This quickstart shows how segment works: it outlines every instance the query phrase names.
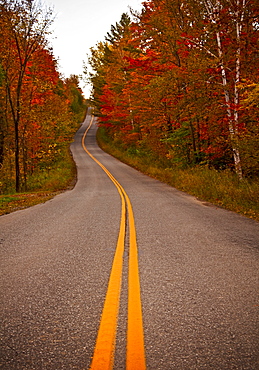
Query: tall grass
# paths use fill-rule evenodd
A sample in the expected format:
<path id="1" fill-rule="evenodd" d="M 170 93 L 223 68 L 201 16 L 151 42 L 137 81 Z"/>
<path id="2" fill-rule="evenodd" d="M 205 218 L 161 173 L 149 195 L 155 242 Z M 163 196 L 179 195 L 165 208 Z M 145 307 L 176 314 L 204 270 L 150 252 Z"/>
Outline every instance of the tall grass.
<path id="1" fill-rule="evenodd" d="M 58 156 L 47 166 L 38 167 L 31 175 L 27 175 L 27 180 L 23 190 L 27 192 L 43 191 L 47 191 L 51 192 L 65 189 L 72 182 L 76 175 L 76 169 L 67 144 L 62 147 L 60 152 Z M 14 171 L 6 171 L 6 174 L 1 168 L 0 174 L 1 178 L 0 185 L 0 194 L 15 194 L 15 176 Z"/>
<path id="2" fill-rule="evenodd" d="M 27 188 L 25 193 L 15 193 L 14 180 L 13 183 L 13 187 L 9 186 L 7 190 L 0 195 L 0 215 L 1 215 L 25 208 L 41 203 L 45 202 L 64 190 L 68 189 L 73 187 L 76 181 L 76 167 L 68 148 L 66 146 L 59 157 L 59 159 L 54 162 L 50 168 L 44 168 L 34 172 L 32 176 L 28 177 Z"/>
<path id="3" fill-rule="evenodd" d="M 205 166 L 198 166 L 190 168 L 182 169 L 176 166 L 172 167 L 166 167 L 164 161 L 157 158 L 154 160 L 152 153 L 143 153 L 140 148 L 138 151 L 132 149 L 126 150 L 116 143 L 112 142 L 106 134 L 104 129 L 99 129 L 97 135 L 98 143 L 102 149 L 115 157 L 146 174 L 180 190 L 184 191 L 200 199 L 241 214 L 253 219 L 259 221 L 259 178 L 251 180 L 247 179 L 239 181 L 236 175 L 228 170 L 220 172 Z"/>
<path id="4" fill-rule="evenodd" d="M 73 182 L 76 176 L 76 168 L 74 162 L 68 149 L 64 148 L 62 155 L 58 161 L 54 162 L 51 168 L 45 168 L 37 171 L 29 178 L 28 182 L 27 191 L 48 191 L 52 192 L 63 190 L 70 186 Z"/>

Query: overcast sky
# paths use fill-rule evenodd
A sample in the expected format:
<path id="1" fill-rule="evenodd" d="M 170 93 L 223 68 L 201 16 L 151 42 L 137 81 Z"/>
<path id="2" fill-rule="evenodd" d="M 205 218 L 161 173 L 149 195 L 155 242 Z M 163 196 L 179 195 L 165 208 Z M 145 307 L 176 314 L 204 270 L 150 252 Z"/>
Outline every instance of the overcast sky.
<path id="1" fill-rule="evenodd" d="M 43 2 L 48 6 L 54 7 L 54 12 L 56 18 L 52 27 L 53 33 L 51 40 L 55 57 L 59 59 L 59 70 L 64 77 L 68 77 L 72 74 L 81 75 L 83 71 L 83 61 L 87 62 L 87 57 L 90 47 L 94 47 L 99 41 L 104 41 L 105 35 L 110 31 L 111 25 L 115 25 L 120 19 L 123 12 L 129 12 L 129 6 L 136 10 L 140 10 L 141 6 L 142 0 L 44 0 Z M 86 88 L 81 84 L 86 97 L 89 95 L 89 87 Z"/>

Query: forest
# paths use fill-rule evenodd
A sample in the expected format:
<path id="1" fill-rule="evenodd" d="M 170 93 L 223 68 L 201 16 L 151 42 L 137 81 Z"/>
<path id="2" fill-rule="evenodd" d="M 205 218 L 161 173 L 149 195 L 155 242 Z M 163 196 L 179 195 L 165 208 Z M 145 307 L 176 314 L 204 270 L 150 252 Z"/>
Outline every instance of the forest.
<path id="1" fill-rule="evenodd" d="M 201 167 L 234 173 L 238 179 L 258 179 L 259 169 L 259 46 L 258 42 L 259 28 L 259 10 L 257 1 L 251 0 L 149 0 L 144 2 L 140 13 L 132 11 L 132 15 L 123 14 L 120 21 L 113 25 L 104 40 L 91 49 L 89 60 L 92 70 L 89 77 L 93 86 L 92 100 L 99 123 L 111 140 L 125 150 L 140 156 L 150 156 L 155 160 L 159 159 L 165 168 L 194 168 Z"/>
<path id="2" fill-rule="evenodd" d="M 61 163 L 67 158 L 69 145 L 77 128 L 79 122 L 82 122 L 86 109 L 86 104 L 80 88 L 78 76 L 72 75 L 68 78 L 62 78 L 58 71 L 58 63 L 53 54 L 49 41 L 50 27 L 54 19 L 52 10 L 43 8 L 40 3 L 32 0 L 0 0 L 0 144 L 0 194 L 27 191 L 41 188 L 48 178 L 53 170 L 62 178 Z"/>
<path id="3" fill-rule="evenodd" d="M 19 194 L 44 190 L 53 191 L 67 187 L 74 170 L 69 153 L 69 145 L 79 125 L 83 120 L 87 105 L 91 104 L 98 119 L 98 143 L 113 155 L 118 151 L 118 157 L 148 174 L 202 199 L 249 216 L 259 220 L 259 207 L 258 203 L 259 177 L 259 9 L 257 0 L 149 0 L 143 2 L 141 11 L 122 14 L 121 18 L 109 31 L 103 41 L 91 48 L 87 67 L 83 70 L 92 86 L 91 99 L 86 102 L 79 86 L 79 76 L 72 75 L 68 78 L 63 78 L 58 71 L 58 62 L 55 58 L 49 40 L 51 26 L 54 21 L 53 10 L 42 7 L 37 0 L 0 0 L 0 201 L 9 204 L 8 194 Z"/>

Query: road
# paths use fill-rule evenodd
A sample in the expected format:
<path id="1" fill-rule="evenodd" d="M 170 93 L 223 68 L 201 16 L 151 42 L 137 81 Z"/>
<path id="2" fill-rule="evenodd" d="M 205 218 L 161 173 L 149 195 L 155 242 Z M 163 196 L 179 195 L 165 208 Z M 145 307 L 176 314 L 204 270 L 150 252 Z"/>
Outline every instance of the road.
<path id="1" fill-rule="evenodd" d="M 138 258 L 146 368 L 155 370 L 224 369 L 259 370 L 259 301 L 258 297 L 259 279 L 259 223 L 206 203 L 146 176 L 111 157 L 99 149 L 95 140 L 96 125 L 92 125 L 84 141 L 85 147 L 115 178 L 129 197 L 133 209 L 137 238 Z M 72 150 L 78 169 L 78 180 L 74 189 L 63 193 L 43 204 L 0 217 L 1 279 L 1 321 L 0 336 L 1 342 L 0 369 L 8 370 L 17 369 L 89 369 L 92 361 L 112 267 L 122 219 L 122 199 L 115 185 L 100 166 L 84 151 L 81 140 L 91 120 L 88 115 L 75 137 Z M 131 245 L 128 235 L 131 228 L 128 222 L 123 263 L 116 342 L 113 369 L 126 369 L 128 285 L 129 256 Z M 131 364 L 128 369 L 141 370 L 137 365 Z"/>

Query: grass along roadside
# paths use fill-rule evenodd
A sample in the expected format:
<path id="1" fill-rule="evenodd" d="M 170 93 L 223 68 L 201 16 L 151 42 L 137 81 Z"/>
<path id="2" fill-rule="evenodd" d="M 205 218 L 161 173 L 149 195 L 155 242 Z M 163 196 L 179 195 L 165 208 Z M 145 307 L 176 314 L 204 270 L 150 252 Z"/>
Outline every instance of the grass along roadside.
<path id="1" fill-rule="evenodd" d="M 245 179 L 240 182 L 237 178 L 236 175 L 229 171 L 225 171 L 219 172 L 214 169 L 210 169 L 205 166 L 198 166 L 186 169 L 182 169 L 175 167 L 170 167 L 166 168 L 164 165 L 159 165 L 159 160 L 154 160 L 154 157 L 141 153 L 141 150 L 135 151 L 131 148 L 127 150 L 113 143 L 106 134 L 104 129 L 99 129 L 97 133 L 97 140 L 99 145 L 103 150 L 127 164 L 150 176 L 178 189 L 188 193 L 202 200 L 232 211 L 239 213 L 254 220 L 259 221 L 259 179 L 253 181 Z"/>
<path id="2" fill-rule="evenodd" d="M 110 142 L 104 131 L 99 129 L 97 135 L 98 143 L 103 150 L 140 171 L 169 185 L 193 195 L 202 200 L 241 214 L 255 220 L 259 221 L 259 182 L 244 180 L 240 183 L 233 173 L 229 172 L 219 172 L 215 170 L 204 167 L 197 167 L 183 170 L 176 167 L 172 168 L 164 168 L 154 161 L 154 158 L 129 150 L 122 149 Z M 69 153 L 62 160 L 56 163 L 51 170 L 45 170 L 35 174 L 30 180 L 30 186 L 27 192 L 21 193 L 13 193 L 0 195 L 0 215 L 6 214 L 38 204 L 43 203 L 65 190 L 72 188 L 76 181 L 76 167 L 71 155 Z"/>
<path id="3" fill-rule="evenodd" d="M 4 214 L 6 214 L 19 210 L 30 207 L 37 204 L 46 202 L 46 201 L 51 199 L 56 195 L 60 193 L 61 192 L 36 192 L 34 193 L 22 193 L 10 195 L 1 195 L 0 198 L 0 216 Z"/>
<path id="4" fill-rule="evenodd" d="M 76 167 L 71 154 L 67 151 L 63 158 L 55 163 L 51 169 L 45 169 L 33 175 L 28 182 L 28 191 L 23 193 L 13 193 L 0 195 L 0 216 L 6 214 L 19 210 L 33 206 L 40 203 L 44 203 L 64 191 L 72 189 L 76 182 Z"/>

